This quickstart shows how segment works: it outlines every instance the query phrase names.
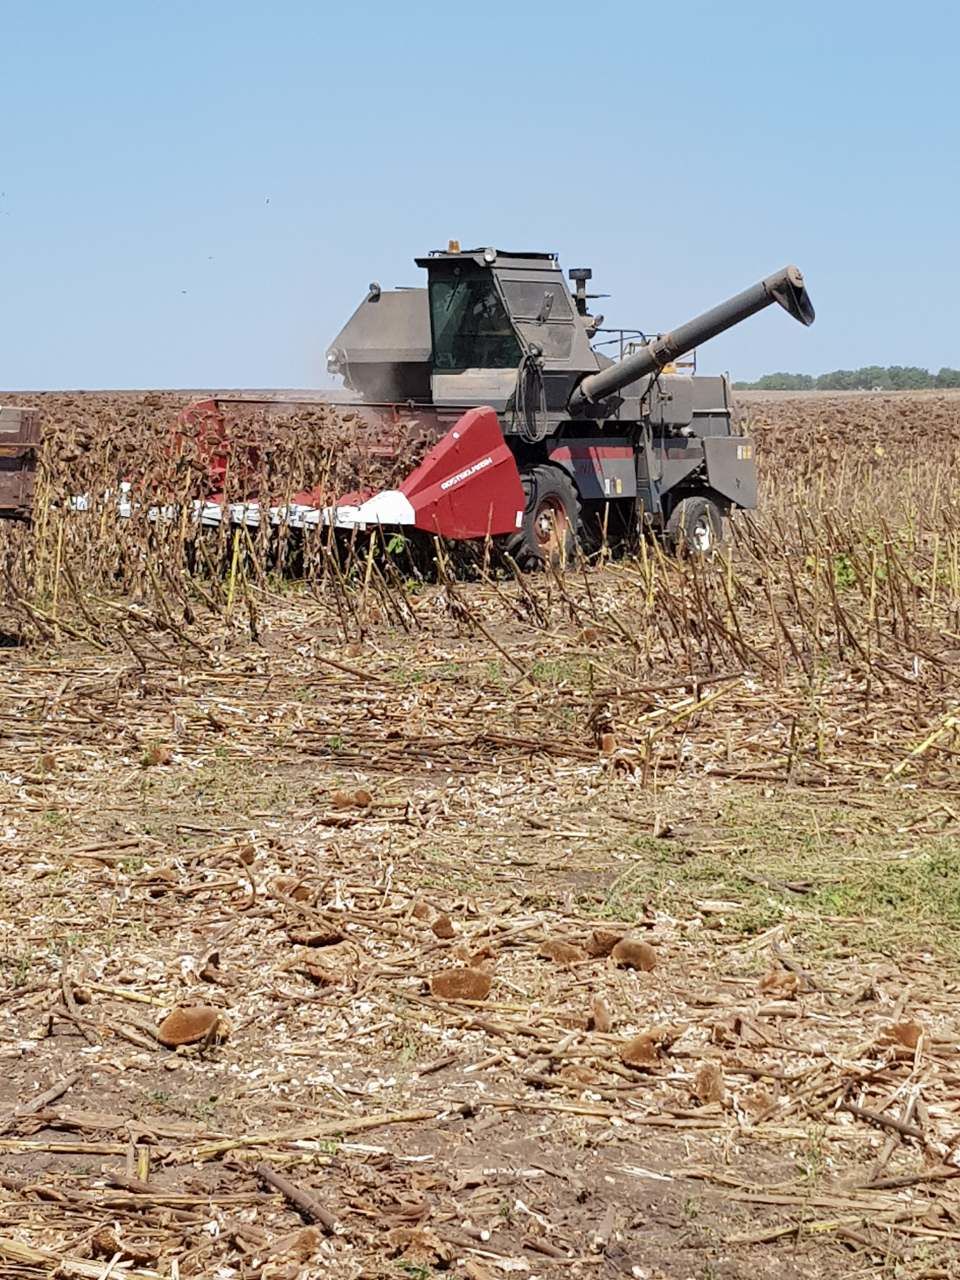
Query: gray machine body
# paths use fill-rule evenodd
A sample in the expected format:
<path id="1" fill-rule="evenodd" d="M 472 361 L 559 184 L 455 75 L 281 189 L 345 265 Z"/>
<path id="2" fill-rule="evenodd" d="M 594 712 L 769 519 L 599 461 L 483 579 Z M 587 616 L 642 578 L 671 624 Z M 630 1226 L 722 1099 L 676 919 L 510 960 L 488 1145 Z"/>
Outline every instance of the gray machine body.
<path id="1" fill-rule="evenodd" d="M 328 366 L 362 404 L 403 405 L 413 415 L 430 407 L 442 417 L 482 404 L 493 407 L 521 470 L 549 461 L 574 478 L 584 504 L 633 503 L 653 525 L 663 524 L 678 501 L 694 493 L 711 497 L 724 511 L 757 506 L 757 475 L 753 441 L 735 431 L 728 379 L 677 372 L 675 362 L 706 341 L 775 302 L 806 325 L 815 317 L 798 269 L 789 266 L 668 334 L 602 330 L 602 319 L 588 313 L 587 270 L 571 271 L 577 289 L 570 291 L 555 254 L 450 249 L 415 260 L 428 274 L 427 288 L 386 291 L 375 283 L 328 351 Z M 619 343 L 621 358 L 615 362 L 602 353 L 602 341 Z"/>

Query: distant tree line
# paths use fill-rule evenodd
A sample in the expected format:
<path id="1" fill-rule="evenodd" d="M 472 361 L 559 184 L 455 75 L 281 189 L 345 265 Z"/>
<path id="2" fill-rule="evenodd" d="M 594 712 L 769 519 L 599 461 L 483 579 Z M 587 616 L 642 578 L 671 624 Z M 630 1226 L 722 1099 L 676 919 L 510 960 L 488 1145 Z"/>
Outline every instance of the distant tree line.
<path id="1" fill-rule="evenodd" d="M 910 390 L 960 387 L 960 370 L 944 367 L 935 374 L 926 369 L 914 366 L 867 366 L 854 370 L 838 370 L 817 376 L 782 372 L 767 374 L 753 382 L 736 382 L 735 389 L 754 390 Z"/>

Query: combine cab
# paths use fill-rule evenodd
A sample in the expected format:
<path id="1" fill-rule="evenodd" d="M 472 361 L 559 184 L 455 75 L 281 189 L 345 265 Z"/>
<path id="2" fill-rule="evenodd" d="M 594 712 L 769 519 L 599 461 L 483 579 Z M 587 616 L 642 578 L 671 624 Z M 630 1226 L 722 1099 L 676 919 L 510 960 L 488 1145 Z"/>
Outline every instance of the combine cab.
<path id="1" fill-rule="evenodd" d="M 416 262 L 427 274 L 427 288 L 386 291 L 374 283 L 328 352 L 328 368 L 343 379 L 344 391 L 311 402 L 351 409 L 368 443 L 400 464 L 401 479 L 380 491 L 345 495 L 335 503 L 319 487 L 284 500 L 248 489 L 229 507 L 224 501 L 224 457 L 211 449 L 203 519 L 354 528 L 415 529 L 449 539 L 498 538 L 523 567 L 568 556 L 585 531 L 615 522 L 658 530 L 677 546 L 709 552 L 721 535 L 725 513 L 757 505 L 754 445 L 732 428 L 730 392 L 726 379 L 685 373 L 683 359 L 701 344 L 775 302 L 806 326 L 815 314 L 798 268 L 787 267 L 670 333 L 654 335 L 603 330 L 601 317 L 589 314 L 588 269 L 572 270 L 570 291 L 554 254 L 464 250 L 455 243 Z M 181 422 L 216 442 L 228 438 L 238 414 L 250 408 L 267 416 L 309 404 L 307 397 L 211 400 L 186 410 Z M 614 362 L 604 352 L 617 343 L 621 358 Z"/>
<path id="2" fill-rule="evenodd" d="M 33 502 L 40 437 L 40 415 L 37 409 L 0 406 L 0 519 L 26 520 L 30 518 Z"/>

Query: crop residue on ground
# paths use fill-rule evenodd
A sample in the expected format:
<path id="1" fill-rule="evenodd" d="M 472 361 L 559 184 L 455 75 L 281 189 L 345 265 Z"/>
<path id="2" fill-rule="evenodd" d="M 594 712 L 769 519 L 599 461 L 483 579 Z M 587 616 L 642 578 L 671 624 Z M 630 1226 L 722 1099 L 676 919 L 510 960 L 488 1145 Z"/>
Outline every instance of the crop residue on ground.
<path id="1" fill-rule="evenodd" d="M 743 397 L 765 466 L 762 510 L 738 521 L 732 550 L 710 565 L 671 562 L 649 545 L 633 556 L 531 577 L 448 567 L 423 578 L 402 555 L 337 559 L 322 548 L 300 549 L 294 580 L 265 543 L 191 546 L 188 531 L 73 516 L 56 503 L 79 480 L 105 482 L 146 453 L 161 464 L 170 396 L 48 397 L 47 513 L 32 534 L 3 530 L 7 630 L 30 643 L 6 648 L 0 667 L 0 1153 L 0 1255 L 5 1275 L 434 1276 L 735 1277 L 952 1276 L 960 1235 L 960 1102 L 955 1065 L 960 1026 L 960 689 L 960 512 L 955 495 L 960 397 Z M 330 442 L 308 439 L 296 459 L 272 454 L 271 484 L 301 485 Z"/>

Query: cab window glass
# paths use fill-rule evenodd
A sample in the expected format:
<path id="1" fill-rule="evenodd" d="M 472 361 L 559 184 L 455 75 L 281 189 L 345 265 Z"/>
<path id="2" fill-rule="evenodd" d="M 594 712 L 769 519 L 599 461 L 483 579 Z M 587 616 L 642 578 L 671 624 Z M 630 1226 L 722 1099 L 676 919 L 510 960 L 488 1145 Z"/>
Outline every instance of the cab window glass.
<path id="1" fill-rule="evenodd" d="M 536 336 L 531 335 L 531 340 L 540 343 L 545 359 L 567 359 L 571 356 L 574 333 L 574 328 L 572 324 L 549 324 L 532 327 L 536 330 Z"/>
<path id="2" fill-rule="evenodd" d="M 541 313 L 544 306 L 545 295 L 550 295 L 551 299 L 549 318 L 554 321 L 570 319 L 572 314 L 566 291 L 562 285 L 554 283 L 545 283 L 541 281 L 506 281 L 503 286 L 505 295 L 511 314 L 517 319 L 535 320 Z"/>
<path id="3" fill-rule="evenodd" d="M 460 370 L 470 368 L 509 368 L 519 365 L 521 351 L 514 329 L 498 294 L 491 272 L 458 270 L 448 276 L 435 276 L 428 282 L 433 340 L 434 368 L 442 370 Z"/>
<path id="4" fill-rule="evenodd" d="M 519 328 L 523 341 L 527 347 L 538 347 L 546 360 L 564 360 L 569 358 L 572 352 L 574 335 L 574 326 L 570 323 L 552 323 L 540 324 L 520 321 Z"/>

